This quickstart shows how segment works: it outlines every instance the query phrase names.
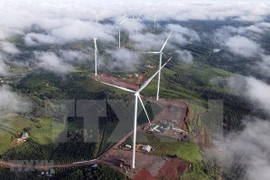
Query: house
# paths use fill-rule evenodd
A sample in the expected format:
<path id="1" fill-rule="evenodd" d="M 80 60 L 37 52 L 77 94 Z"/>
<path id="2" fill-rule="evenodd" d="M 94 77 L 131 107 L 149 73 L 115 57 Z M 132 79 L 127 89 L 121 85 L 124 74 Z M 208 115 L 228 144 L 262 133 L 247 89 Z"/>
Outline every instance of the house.
<path id="1" fill-rule="evenodd" d="M 28 139 L 29 138 L 29 134 L 27 132 L 23 132 L 21 138 L 24 139 Z"/>
<path id="2" fill-rule="evenodd" d="M 29 136 L 28 132 L 23 132 L 21 135 L 21 137 L 17 139 L 17 143 L 19 143 L 25 141 L 29 138 Z"/>
<path id="3" fill-rule="evenodd" d="M 150 152 L 152 148 L 150 145 L 146 145 L 144 146 L 143 146 L 142 150 L 145 151 Z"/>

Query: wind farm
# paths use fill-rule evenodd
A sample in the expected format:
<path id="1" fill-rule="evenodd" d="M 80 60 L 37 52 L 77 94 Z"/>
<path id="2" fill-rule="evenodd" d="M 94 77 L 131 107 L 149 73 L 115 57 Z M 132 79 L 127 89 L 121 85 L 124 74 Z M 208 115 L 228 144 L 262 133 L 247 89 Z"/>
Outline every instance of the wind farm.
<path id="1" fill-rule="evenodd" d="M 95 68 L 95 73 L 92 77 L 98 82 L 107 86 L 122 90 L 133 94 L 134 96 L 133 131 L 131 131 L 120 140 L 113 147 L 100 157 L 100 161 L 104 163 L 121 172 L 124 163 L 124 168 L 129 177 L 139 179 L 134 176 L 141 176 L 141 170 L 148 167 L 140 164 L 144 155 L 139 154 L 143 152 L 142 147 L 138 147 L 137 137 L 137 133 L 138 129 L 142 132 L 160 132 L 160 130 L 156 129 L 161 120 L 153 117 L 156 121 L 153 125 L 153 119 L 150 119 L 149 115 L 142 99 L 146 100 L 151 101 L 150 99 L 144 96 L 143 97 L 139 94 L 150 83 L 158 74 L 156 101 L 151 102 L 157 103 L 159 99 L 159 94 L 161 75 L 161 71 L 169 62 L 174 57 L 170 57 L 162 66 L 163 59 L 162 59 L 164 52 L 163 52 L 173 32 L 172 29 L 159 51 L 143 52 L 137 52 L 143 54 L 155 54 L 159 55 L 159 61 L 157 71 L 146 80 L 142 84 L 141 80 L 145 74 L 144 72 L 140 77 L 140 82 L 138 77 L 138 80 L 136 84 L 128 81 L 113 77 L 112 75 L 106 73 L 97 74 Z M 186 103 L 177 102 L 175 105 L 179 107 L 179 109 L 183 109 L 183 112 L 180 113 L 175 111 L 170 114 L 170 118 L 174 120 L 176 123 L 181 122 L 182 126 L 185 124 L 185 116 L 187 109 Z M 138 126 L 138 105 L 140 104 L 147 119 L 148 125 L 145 124 Z M 130 146 L 132 150 L 132 156 L 131 163 L 128 159 L 131 157 L 128 149 L 122 151 L 122 147 L 126 146 L 130 147 L 126 142 L 132 132 L 133 135 L 132 142 L 132 146 Z M 128 21 L 130 19 L 126 18 L 118 24 L 118 49 L 123 48 L 121 45 L 121 28 L 124 22 Z M 161 163 L 161 167 L 164 161 L 154 155 L 151 161 L 149 158 L 149 162 L 154 161 L 151 163 L 157 162 Z M 188 169 L 189 163 L 178 162 L 180 163 L 176 166 L 181 166 L 183 165 L 182 169 Z M 162 112 L 160 115 L 164 119 L 168 119 L 168 116 L 166 112 Z M 140 14 L 135 20 L 135 16 L 133 16 L 133 22 L 138 22 L 142 14 Z M 181 130 L 184 138 L 187 138 L 188 132 L 184 130 Z M 130 168 L 137 172 L 132 174 L 127 172 Z M 153 168 L 157 170 L 151 173 L 157 174 L 157 171 L 163 172 L 158 168 Z M 138 152 L 139 162 L 136 166 L 136 159 Z M 154 29 L 156 29 L 156 16 L 155 14 L 154 25 Z M 162 103 L 160 102 L 159 106 L 164 106 L 164 99 L 162 99 Z M 135 32 L 135 36 L 137 36 L 137 25 L 136 23 Z M 95 40 L 95 59 L 96 61 L 96 42 Z M 165 100 L 169 104 L 171 103 L 170 100 Z M 180 172 L 175 172 L 176 174 L 183 173 L 179 171 Z M 174 132 L 169 136 L 173 137 Z M 163 133 L 169 129 L 168 127 Z M 113 149 L 121 149 L 116 151 Z M 177 136 L 173 138 L 180 138 Z M 136 73 L 135 76 L 139 77 Z M 97 64 L 95 61 L 95 65 Z M 174 117 L 172 116 L 177 115 Z"/>

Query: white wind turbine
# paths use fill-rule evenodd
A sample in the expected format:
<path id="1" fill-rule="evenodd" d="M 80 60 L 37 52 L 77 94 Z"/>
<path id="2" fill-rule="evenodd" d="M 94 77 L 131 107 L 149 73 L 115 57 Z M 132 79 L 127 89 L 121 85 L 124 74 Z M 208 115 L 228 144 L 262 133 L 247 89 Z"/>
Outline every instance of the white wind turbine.
<path id="1" fill-rule="evenodd" d="M 119 47 L 120 49 L 120 45 L 121 31 L 121 27 L 123 23 L 128 19 L 126 18 L 118 24 L 119 26 Z"/>
<path id="2" fill-rule="evenodd" d="M 140 17 L 142 14 L 141 12 L 140 15 L 135 19 L 133 15 L 133 21 L 136 23 L 135 26 L 136 24 L 135 35 L 137 35 L 137 27 L 138 29 L 137 25 L 138 26 L 137 22 L 138 22 Z"/>
<path id="3" fill-rule="evenodd" d="M 144 111 L 148 119 L 148 120 L 151 127 L 151 123 L 148 115 L 144 105 L 140 96 L 140 92 L 147 86 L 156 75 L 160 72 L 162 68 L 164 68 L 166 64 L 170 61 L 172 57 L 166 61 L 163 66 L 146 81 L 144 83 L 140 88 L 136 91 L 122 87 L 107 83 L 100 81 L 102 83 L 116 88 L 121 89 L 125 91 L 134 93 L 135 98 L 134 115 L 134 126 L 133 139 L 133 143 L 132 160 L 132 168 L 135 168 L 135 159 L 136 145 L 136 141 L 137 125 L 137 121 L 138 115 L 137 117 L 138 102 L 138 98 L 142 106 Z"/>
<path id="4" fill-rule="evenodd" d="M 141 52 L 143 53 L 154 54 L 158 54 L 160 55 L 159 62 L 159 69 L 161 68 L 162 60 L 163 50 L 165 47 L 173 31 L 171 31 L 168 37 L 164 43 L 161 49 L 159 50 L 161 51 L 146 52 Z M 161 71 L 159 71 L 158 80 L 157 89 L 157 93 L 156 100 L 160 99 L 159 98 L 160 81 L 161 75 Z"/>
<path id="5" fill-rule="evenodd" d="M 93 37 L 94 43 L 95 51 L 94 49 L 95 57 L 95 76 L 97 76 L 97 57 L 99 53 L 98 52 L 97 41 L 96 34 L 96 30 L 95 28 L 94 35 L 94 39 Z M 98 19 L 98 12 L 96 15 L 96 25 L 97 27 Z"/>

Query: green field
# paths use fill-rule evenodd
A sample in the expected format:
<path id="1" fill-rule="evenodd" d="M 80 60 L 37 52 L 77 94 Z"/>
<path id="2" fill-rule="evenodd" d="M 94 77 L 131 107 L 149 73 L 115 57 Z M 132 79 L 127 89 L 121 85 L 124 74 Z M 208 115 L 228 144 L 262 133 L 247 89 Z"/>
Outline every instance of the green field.
<path id="1" fill-rule="evenodd" d="M 12 139 L 12 136 L 16 134 L 17 133 L 22 133 L 24 128 L 25 128 L 29 129 L 30 135 L 30 136 L 33 140 L 38 142 L 41 144 L 48 144 L 53 142 L 62 131 L 63 129 L 63 124 L 55 122 L 54 121 L 53 123 L 51 119 L 43 119 L 39 118 L 35 120 L 31 120 L 21 116 L 15 114 L 11 114 L 1 119 L 0 132 L 0 140 L 1 144 L 0 149 L 0 154 L 4 153 L 11 148 L 12 148 L 12 145 L 16 145 L 16 138 Z M 52 131 L 52 126 L 54 127 L 53 132 Z"/>

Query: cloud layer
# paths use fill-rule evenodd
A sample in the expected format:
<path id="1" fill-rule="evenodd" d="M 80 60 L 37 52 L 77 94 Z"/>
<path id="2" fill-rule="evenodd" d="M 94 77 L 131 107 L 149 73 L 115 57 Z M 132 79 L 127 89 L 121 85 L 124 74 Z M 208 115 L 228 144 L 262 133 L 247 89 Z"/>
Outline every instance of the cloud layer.
<path id="1" fill-rule="evenodd" d="M 8 113 L 29 112 L 31 105 L 28 100 L 20 96 L 16 93 L 12 91 L 11 87 L 6 85 L 2 85 L 4 86 L 0 86 L 0 114 L 1 116 Z"/>
<path id="2" fill-rule="evenodd" d="M 225 166 L 225 168 L 229 168 L 234 166 L 235 168 L 242 167 L 245 173 L 241 175 L 242 171 L 236 171 L 230 170 L 232 174 L 235 173 L 240 173 L 231 176 L 238 177 L 244 176 L 245 179 L 252 180 L 256 179 L 261 180 L 265 180 L 269 179 L 270 175 L 270 161 L 269 163 L 270 147 L 269 139 L 270 133 L 269 129 L 270 127 L 270 121 L 264 121 L 260 119 L 256 118 L 247 118 L 249 122 L 245 124 L 245 129 L 239 134 L 232 134 L 225 139 L 227 143 L 223 144 L 223 157 L 222 161 Z"/>
<path id="3" fill-rule="evenodd" d="M 270 118 L 270 93 L 269 95 L 270 89 L 270 85 L 253 77 L 236 76 L 232 76 L 228 81 L 228 86 L 234 94 L 241 96 L 246 99 L 254 105 L 254 108 L 258 108 L 262 109 L 267 113 L 268 113 Z"/>
<path id="4" fill-rule="evenodd" d="M 47 70 L 50 71 L 54 72 L 58 74 L 64 74 L 70 72 L 73 68 L 72 66 L 64 63 L 62 59 L 61 59 L 55 54 L 51 52 L 35 52 L 35 55 L 39 62 L 38 61 L 38 66 Z"/>

